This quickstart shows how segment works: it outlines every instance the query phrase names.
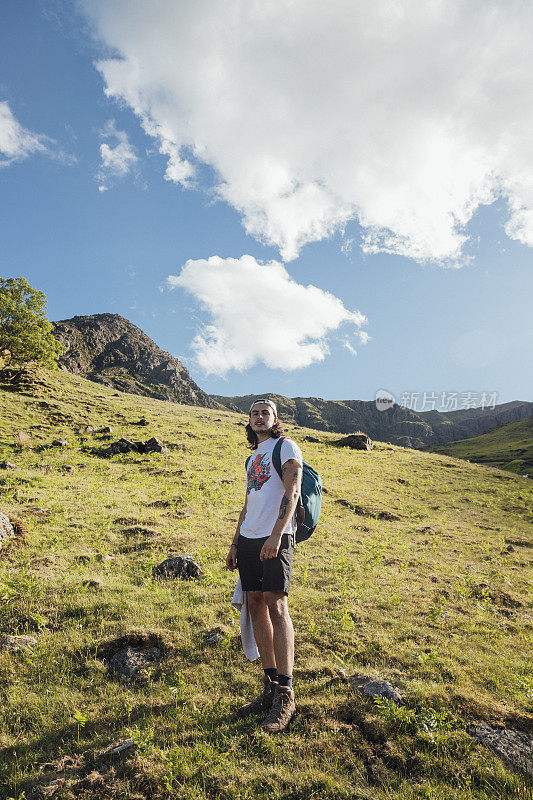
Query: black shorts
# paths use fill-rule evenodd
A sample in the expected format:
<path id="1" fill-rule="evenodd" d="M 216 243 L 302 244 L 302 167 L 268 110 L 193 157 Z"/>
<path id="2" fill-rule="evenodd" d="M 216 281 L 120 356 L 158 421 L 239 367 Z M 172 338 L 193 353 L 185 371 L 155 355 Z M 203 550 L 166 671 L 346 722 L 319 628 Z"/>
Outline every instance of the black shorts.
<path id="1" fill-rule="evenodd" d="M 237 562 L 243 591 L 281 591 L 288 595 L 290 584 L 293 560 L 294 540 L 292 534 L 284 534 L 281 539 L 279 551 L 276 557 L 260 561 L 259 556 L 264 543 L 268 537 L 254 538 L 239 536 L 237 544 Z"/>

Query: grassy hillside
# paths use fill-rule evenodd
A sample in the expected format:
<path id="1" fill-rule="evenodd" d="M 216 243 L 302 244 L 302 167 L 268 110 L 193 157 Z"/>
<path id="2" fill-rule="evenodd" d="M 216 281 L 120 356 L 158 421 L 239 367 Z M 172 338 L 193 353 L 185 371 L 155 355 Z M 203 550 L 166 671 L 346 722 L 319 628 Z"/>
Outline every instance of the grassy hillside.
<path id="1" fill-rule="evenodd" d="M 457 458 L 465 458 L 469 461 L 474 461 L 478 464 L 485 464 L 514 472 L 520 475 L 529 475 L 533 477 L 533 419 L 525 419 L 518 422 L 513 422 L 483 434 L 460 442 L 456 442 L 437 448 L 432 448 L 432 452 L 439 453 Z"/>
<path id="2" fill-rule="evenodd" d="M 33 648 L 0 653 L 0 797 L 30 798 L 36 784 L 48 785 L 48 797 L 282 799 L 318 798 L 454 798 L 511 798 L 531 796 L 523 778 L 469 736 L 465 727 L 475 720 L 526 731 L 533 728 L 533 677 L 526 663 L 533 625 L 531 585 L 533 493 L 529 479 L 452 458 L 378 443 L 372 453 L 333 448 L 335 435 L 320 433 L 320 444 L 302 440 L 310 431 L 291 427 L 288 432 L 301 442 L 305 458 L 322 473 L 326 490 L 322 523 L 310 541 L 298 547 L 290 602 L 296 631 L 295 686 L 299 713 L 286 734 L 272 738 L 258 730 L 259 720 L 235 720 L 231 714 L 260 686 L 260 667 L 243 658 L 237 616 L 229 604 L 237 577 L 222 566 L 244 496 L 244 417 L 235 413 L 188 407 L 116 392 L 64 372 L 42 372 L 38 383 L 18 394 L 1 387 L 0 454 L 17 465 L 0 473 L 0 509 L 22 520 L 29 529 L 25 539 L 0 551 L 0 633 L 30 633 L 37 641 Z M 102 657 L 117 640 L 136 634 L 157 645 L 165 657 L 140 686 L 127 685 L 110 676 Z M 104 459 L 90 453 L 92 447 L 108 443 L 101 434 L 82 432 L 85 426 L 112 426 L 112 439 L 159 437 L 174 446 L 167 456 L 130 454 Z M 407 706 L 375 705 L 358 697 L 343 678 L 358 673 L 389 679 L 402 692 Z M 193 554 L 206 570 L 203 581 L 153 581 L 151 568 L 170 554 Z M 132 737 L 138 746 L 112 758 L 97 751 Z M 35 449 L 20 451 L 13 439 L 19 429 L 31 434 Z M 204 636 L 215 628 L 222 635 L 215 647 L 206 644 Z M 38 449 L 58 437 L 68 439 L 68 447 Z M 147 428 L 134 426 L 141 416 L 149 421 Z"/>
<path id="3" fill-rule="evenodd" d="M 483 434 L 463 441 L 453 442 L 448 445 L 433 449 L 433 451 L 443 454 L 501 468 L 522 475 L 528 475 L 533 476 L 533 419 L 528 419 L 506 425 Z"/>

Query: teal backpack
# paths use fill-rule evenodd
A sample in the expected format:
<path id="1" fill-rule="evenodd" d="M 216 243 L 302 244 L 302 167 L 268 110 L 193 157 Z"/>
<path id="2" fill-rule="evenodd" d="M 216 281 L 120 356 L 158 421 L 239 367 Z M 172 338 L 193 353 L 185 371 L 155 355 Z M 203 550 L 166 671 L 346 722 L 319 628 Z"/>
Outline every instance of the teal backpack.
<path id="1" fill-rule="evenodd" d="M 296 512 L 297 524 L 295 539 L 297 543 L 307 540 L 315 530 L 320 516 L 322 496 L 322 478 L 308 463 L 303 462 L 303 470 L 301 491 Z M 272 462 L 281 480 L 282 479 L 281 446 L 286 436 L 277 440 L 272 453 Z M 251 457 L 251 455 L 246 460 L 246 470 Z"/>

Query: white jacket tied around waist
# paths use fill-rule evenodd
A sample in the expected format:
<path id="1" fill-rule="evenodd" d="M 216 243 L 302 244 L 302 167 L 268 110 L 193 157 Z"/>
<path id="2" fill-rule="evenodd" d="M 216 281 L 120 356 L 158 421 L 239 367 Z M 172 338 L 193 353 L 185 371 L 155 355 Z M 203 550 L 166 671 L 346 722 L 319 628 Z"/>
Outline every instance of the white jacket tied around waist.
<path id="1" fill-rule="evenodd" d="M 249 661 L 256 661 L 259 657 L 259 653 L 254 634 L 252 621 L 248 606 L 247 596 L 247 592 L 243 592 L 240 576 L 239 576 L 235 589 L 231 603 L 236 609 L 240 611 L 240 625 L 241 639 L 245 655 Z"/>

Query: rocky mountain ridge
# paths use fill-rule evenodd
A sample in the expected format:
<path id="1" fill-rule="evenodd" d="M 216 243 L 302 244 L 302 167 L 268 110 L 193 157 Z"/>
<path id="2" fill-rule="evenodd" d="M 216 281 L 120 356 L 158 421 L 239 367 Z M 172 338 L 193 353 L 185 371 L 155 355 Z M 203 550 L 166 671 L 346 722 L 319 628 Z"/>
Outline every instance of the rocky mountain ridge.
<path id="1" fill-rule="evenodd" d="M 76 316 L 70 319 L 53 322 L 54 334 L 66 349 L 59 359 L 60 366 L 68 371 L 123 391 L 186 404 L 215 408 L 219 405 L 198 387 L 183 364 L 176 358 L 161 349 L 139 328 L 120 315 L 106 313 L 86 316 Z"/>
<path id="2" fill-rule="evenodd" d="M 290 398 L 270 393 L 265 394 L 234 397 L 213 396 L 217 402 L 229 409 L 246 413 L 254 397 L 261 396 L 268 397 L 276 402 L 280 418 L 285 422 L 337 433 L 350 433 L 360 429 L 374 440 L 387 441 L 397 445 L 419 449 L 429 448 L 473 437 L 503 425 L 533 417 L 533 402 L 514 401 L 484 409 L 478 408 L 442 413 L 437 411 L 417 412 L 396 404 L 383 411 L 378 410 L 374 401 L 349 400 L 345 401 L 331 401 L 320 398 Z"/>

